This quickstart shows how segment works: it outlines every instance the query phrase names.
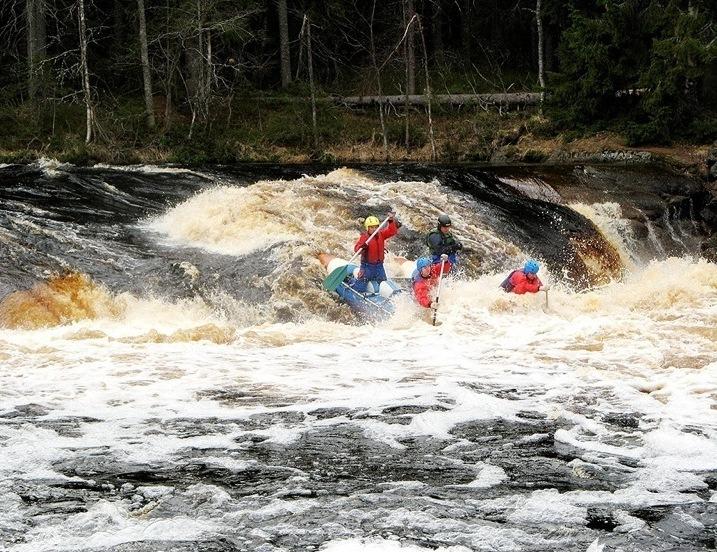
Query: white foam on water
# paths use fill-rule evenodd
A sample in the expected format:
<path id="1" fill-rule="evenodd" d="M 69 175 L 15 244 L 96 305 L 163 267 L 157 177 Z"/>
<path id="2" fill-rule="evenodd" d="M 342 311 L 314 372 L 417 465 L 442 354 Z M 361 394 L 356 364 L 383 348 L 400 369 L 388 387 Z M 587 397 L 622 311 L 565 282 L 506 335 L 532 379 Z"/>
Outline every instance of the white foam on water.
<path id="1" fill-rule="evenodd" d="M 148 227 L 167 236 L 172 243 L 204 248 L 211 252 L 232 255 L 244 255 L 267 248 L 284 241 L 298 240 L 301 235 L 297 232 L 292 232 L 287 226 L 274 223 L 265 214 L 268 207 L 261 197 L 244 188 L 219 187 L 202 192 L 165 214 L 151 221 Z"/>
<path id="2" fill-rule="evenodd" d="M 521 504 L 508 516 L 508 520 L 517 524 L 539 525 L 544 524 L 577 525 L 587 525 L 587 508 L 573 504 L 563 500 L 560 493 L 555 489 L 535 491 L 528 497 L 523 499 Z"/>
<path id="3" fill-rule="evenodd" d="M 484 464 L 475 467 L 481 468 L 477 478 L 473 481 L 467 484 L 466 487 L 483 489 L 493 487 L 502 483 L 509 479 L 509 478 L 504 470 L 498 466 Z"/>
<path id="4" fill-rule="evenodd" d="M 13 485 L 10 480 L 0 483 L 0 500 L 3 506 L 0 509 L 0 534 L 9 534 L 16 531 L 21 532 L 25 527 L 26 520 L 24 510 L 25 506 L 22 498 L 10 489 Z"/>
<path id="5" fill-rule="evenodd" d="M 99 163 L 92 166 L 97 169 L 128 172 L 134 172 L 146 174 L 190 174 L 204 178 L 208 178 L 210 177 L 196 170 L 179 167 L 148 165 L 114 165 L 103 163 Z"/>
<path id="6" fill-rule="evenodd" d="M 309 256 L 324 252 L 341 256 L 353 252 L 353 245 L 363 229 L 361 220 L 355 218 L 355 206 L 359 204 L 385 209 L 384 205 L 389 204 L 408 228 L 428 232 L 442 210 L 437 206 L 460 202 L 461 208 L 452 214 L 453 226 L 458 229 L 463 243 L 486 258 L 520 259 L 525 256 L 518 247 L 499 238 L 486 223 L 485 208 L 467 195 L 449 190 L 436 181 L 426 182 L 377 182 L 354 170 L 341 168 L 324 175 L 312 177 L 307 176 L 291 181 L 261 181 L 246 187 L 218 186 L 201 192 L 162 215 L 147 222 L 147 228 L 160 233 L 173 244 L 202 248 L 215 253 L 230 255 L 247 255 L 287 241 L 288 245 L 275 253 L 277 259 L 287 261 L 302 253 Z M 382 218 L 387 214 L 378 211 L 374 214 Z"/>
<path id="7" fill-rule="evenodd" d="M 541 179 L 536 177 L 518 178 L 514 178 L 500 177 L 501 181 L 531 198 L 554 203 L 561 204 L 563 201 L 559 193 L 551 186 Z"/>
<path id="8" fill-rule="evenodd" d="M 604 237 L 616 248 L 625 267 L 634 270 L 639 260 L 636 253 L 638 244 L 629 221 L 623 217 L 621 206 L 617 203 L 610 202 L 590 204 L 575 203 L 568 206 L 592 221 L 599 229 Z"/>
<path id="9" fill-rule="evenodd" d="M 35 552 L 39 549 L 58 551 L 108 548 L 126 543 L 157 540 L 168 541 L 196 540 L 205 534 L 210 534 L 218 528 L 209 520 L 199 520 L 191 517 L 177 516 L 170 519 L 159 519 L 145 520 L 132 516 L 121 503 L 101 501 L 91 506 L 86 512 L 68 516 L 61 526 L 50 525 L 38 527 L 29 531 L 26 543 L 15 545 L 10 549 L 14 552 Z"/>
<path id="10" fill-rule="evenodd" d="M 64 163 L 52 158 L 41 157 L 31 164 L 42 170 L 44 175 L 52 178 L 60 175 L 63 171 L 63 169 L 74 167 L 74 165 L 70 163 Z"/>

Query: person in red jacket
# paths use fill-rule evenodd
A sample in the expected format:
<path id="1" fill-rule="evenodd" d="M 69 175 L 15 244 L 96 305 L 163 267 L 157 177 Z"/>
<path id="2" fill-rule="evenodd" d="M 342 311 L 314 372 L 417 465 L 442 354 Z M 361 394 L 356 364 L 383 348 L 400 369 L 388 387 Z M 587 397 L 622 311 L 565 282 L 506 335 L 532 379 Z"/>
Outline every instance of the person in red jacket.
<path id="1" fill-rule="evenodd" d="M 537 275 L 539 268 L 539 264 L 531 259 L 525 263 L 524 267 L 513 271 L 509 275 L 500 285 L 506 292 L 510 292 L 518 294 L 533 293 L 540 291 L 546 291 L 550 287 L 543 284 Z"/>
<path id="2" fill-rule="evenodd" d="M 375 289 L 377 289 L 381 282 L 387 279 L 383 263 L 385 250 L 384 241 L 397 234 L 400 224 L 395 218 L 395 213 L 389 212 L 387 225 L 380 230 L 372 240 L 366 243 L 368 239 L 380 225 L 379 219 L 373 215 L 366 218 L 364 224 L 366 231 L 361 233 L 354 247 L 355 252 L 362 251 L 361 258 L 360 270 L 353 288 L 360 293 L 366 292 L 369 281 L 376 282 Z"/>
<path id="3" fill-rule="evenodd" d="M 436 308 L 432 298 L 433 290 L 437 284 L 441 274 L 441 263 L 433 263 L 432 259 L 427 257 L 421 257 L 416 262 L 416 269 L 412 276 L 412 288 L 414 297 L 421 306 L 427 308 Z M 445 260 L 443 268 L 443 276 L 445 277 L 451 267 L 450 261 Z"/>

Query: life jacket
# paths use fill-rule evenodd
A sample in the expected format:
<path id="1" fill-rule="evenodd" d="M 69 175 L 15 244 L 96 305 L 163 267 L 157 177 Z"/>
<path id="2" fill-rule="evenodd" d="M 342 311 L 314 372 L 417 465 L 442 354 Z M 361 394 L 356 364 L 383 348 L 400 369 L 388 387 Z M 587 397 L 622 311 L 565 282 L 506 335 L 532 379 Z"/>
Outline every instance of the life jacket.
<path id="1" fill-rule="evenodd" d="M 385 250 L 384 241 L 397 234 L 398 227 L 394 220 L 390 220 L 385 228 L 381 229 L 371 241 L 367 244 L 367 248 L 361 253 L 361 263 L 383 263 Z M 362 232 L 354 247 L 354 251 L 358 251 L 364 243 L 369 239 L 369 232 Z"/>
<path id="2" fill-rule="evenodd" d="M 511 281 L 511 279 L 513 275 L 517 270 L 513 270 L 505 279 L 502 283 L 501 281 L 500 287 L 507 293 L 512 292 L 514 286 Z"/>
<path id="3" fill-rule="evenodd" d="M 420 272 L 417 268 L 412 275 L 412 291 L 415 299 L 422 307 L 429 308 L 432 300 L 431 295 L 432 290 L 436 282 L 435 278 L 429 277 L 428 279 L 421 276 Z"/>
<path id="4" fill-rule="evenodd" d="M 444 234 L 438 227 L 429 233 L 426 238 L 426 242 L 428 246 L 431 253 L 440 255 L 445 252 L 445 248 L 455 245 L 457 243 L 451 232 Z M 436 235 L 438 235 L 440 239 L 440 251 L 436 247 L 434 243 L 433 245 L 431 238 Z"/>
<path id="5" fill-rule="evenodd" d="M 537 293 L 542 285 L 540 278 L 535 275 L 534 278 L 530 279 L 523 270 L 519 269 L 513 271 L 509 277 L 508 280 L 509 289 L 505 290 L 520 295 L 527 293 Z"/>

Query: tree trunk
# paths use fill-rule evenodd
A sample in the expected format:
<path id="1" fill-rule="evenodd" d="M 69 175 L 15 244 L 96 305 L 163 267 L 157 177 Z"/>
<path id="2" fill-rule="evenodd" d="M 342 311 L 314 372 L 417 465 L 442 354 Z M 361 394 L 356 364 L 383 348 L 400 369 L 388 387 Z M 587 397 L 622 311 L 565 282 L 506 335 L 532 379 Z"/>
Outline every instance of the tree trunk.
<path id="1" fill-rule="evenodd" d="M 313 143 L 315 152 L 318 150 L 318 139 L 317 116 L 315 89 L 313 67 L 311 33 L 311 23 L 307 16 L 305 17 L 307 36 L 307 45 L 308 67 L 311 94 L 312 114 Z"/>
<path id="2" fill-rule="evenodd" d="M 117 53 L 122 52 L 126 46 L 126 41 L 125 36 L 128 25 L 125 24 L 124 17 L 124 11 L 123 0 L 113 0 L 112 11 L 112 47 L 114 52 Z"/>
<path id="3" fill-rule="evenodd" d="M 424 66 L 426 85 L 427 111 L 429 128 L 429 135 L 431 147 L 431 160 L 435 161 L 437 157 L 432 116 L 432 109 L 430 80 L 428 66 L 428 54 L 426 46 L 424 31 L 420 18 L 417 18 L 418 29 L 420 34 L 422 47 L 424 56 Z"/>
<path id="4" fill-rule="evenodd" d="M 28 70 L 28 94 L 31 99 L 35 99 L 40 87 L 40 84 L 43 79 L 43 65 L 46 55 L 46 17 L 44 0 L 26 0 L 26 26 L 27 48 Z"/>
<path id="5" fill-rule="evenodd" d="M 544 101 L 545 89 L 544 64 L 544 36 L 542 20 L 541 4 L 541 0 L 536 0 L 536 21 L 538 37 L 538 76 L 541 89 L 541 96 L 540 101 L 542 110 L 542 105 Z"/>
<path id="6" fill-rule="evenodd" d="M 531 106 L 539 104 L 540 93 L 523 93 L 464 94 L 443 94 L 431 96 L 431 101 L 438 104 L 458 106 L 479 104 L 484 106 L 497 105 L 508 107 L 515 106 Z M 331 102 L 352 106 L 367 106 L 381 103 L 393 105 L 398 105 L 402 102 L 415 106 L 428 106 L 428 95 L 380 95 L 378 96 L 360 96 L 332 97 Z"/>
<path id="7" fill-rule="evenodd" d="M 405 66 L 405 83 L 404 96 L 405 100 L 404 105 L 404 121 L 405 125 L 404 134 L 404 144 L 406 149 L 408 150 L 410 146 L 410 125 L 409 102 L 410 71 L 409 67 L 408 38 L 413 23 L 412 19 L 408 19 L 408 7 L 407 3 L 404 3 L 404 20 L 405 30 L 403 38 L 403 47 Z"/>
<path id="8" fill-rule="evenodd" d="M 147 125 L 151 129 L 155 129 L 155 122 L 153 102 L 152 84 L 151 77 L 148 53 L 148 47 L 146 27 L 144 0 L 137 0 L 139 19 L 139 30 L 140 48 L 144 89 L 144 95 Z"/>
<path id="9" fill-rule="evenodd" d="M 443 15 L 439 0 L 435 0 L 433 4 L 433 16 L 431 22 L 431 31 L 433 42 L 433 49 L 435 62 L 441 66 L 445 61 L 443 35 L 442 22 Z"/>
<path id="10" fill-rule="evenodd" d="M 383 147 L 385 159 L 387 162 L 389 159 L 387 134 L 384 115 L 384 111 L 382 86 L 382 82 L 380 70 L 378 66 L 377 60 L 373 27 L 374 18 L 375 14 L 376 0 L 373 0 L 371 16 L 369 27 L 370 37 L 370 43 L 371 57 L 376 76 L 379 101 L 379 111 L 382 136 Z"/>
<path id="11" fill-rule="evenodd" d="M 164 123 L 164 128 L 165 132 L 170 130 L 172 123 L 174 98 L 173 97 L 175 63 L 168 57 L 166 65 L 166 69 L 167 73 L 164 84 L 165 96 Z M 170 52 L 167 56 L 171 56 Z"/>
<path id="12" fill-rule="evenodd" d="M 79 0 L 78 18 L 79 20 L 79 32 L 81 64 L 84 98 L 86 109 L 86 134 L 85 143 L 92 142 L 94 131 L 94 112 L 92 104 L 87 53 L 87 37 L 84 0 Z"/>
<path id="13" fill-rule="evenodd" d="M 289 41 L 288 15 L 287 8 L 287 0 L 278 0 L 279 31 L 280 39 L 281 76 L 282 88 L 287 88 L 291 81 L 291 65 Z"/>
<path id="14" fill-rule="evenodd" d="M 405 102 L 404 100 L 405 136 L 404 135 L 405 148 L 408 150 L 410 146 L 410 124 L 409 105 L 408 82 L 409 78 L 408 59 L 407 54 L 406 56 L 405 71 L 406 75 L 405 92 L 404 96 Z M 404 42 L 404 53 L 407 53 L 407 47 Z"/>
<path id="15" fill-rule="evenodd" d="M 192 113 L 189 136 L 191 139 L 195 121 L 206 122 L 208 115 L 208 74 L 205 47 L 206 34 L 204 30 L 204 24 L 206 19 L 201 0 L 196 0 L 196 17 L 195 24 L 196 34 L 190 38 L 190 47 L 186 48 L 185 53 L 188 70 L 188 78 L 186 82 L 187 92 Z"/>
<path id="16" fill-rule="evenodd" d="M 461 39 L 466 63 L 469 63 L 471 59 L 472 41 L 472 32 L 470 22 L 470 14 L 471 0 L 463 0 L 461 6 Z"/>
<path id="17" fill-rule="evenodd" d="M 170 20 L 170 9 L 169 0 L 167 0 L 166 9 L 166 19 L 165 26 L 166 40 L 164 48 L 166 57 L 164 87 L 165 97 L 164 126 L 164 130 L 167 131 L 171 128 L 173 112 L 174 80 L 181 56 L 179 50 L 170 34 L 171 23 Z"/>
<path id="18" fill-rule="evenodd" d="M 192 122 L 190 125 L 189 137 L 191 138 L 193 131 L 193 126 L 202 105 L 202 96 L 204 91 L 203 76 L 203 72 L 204 66 L 202 57 L 202 41 L 200 36 L 189 38 L 189 46 L 185 50 L 185 56 L 187 68 L 187 77 L 185 83 L 189 105 L 192 112 Z M 183 76 L 180 69 L 179 76 Z"/>
<path id="19" fill-rule="evenodd" d="M 406 39 L 407 69 L 407 92 L 410 96 L 416 94 L 416 81 L 415 41 L 415 21 L 413 20 L 415 13 L 414 4 L 414 0 L 406 0 L 405 13 L 405 18 L 409 27 Z"/>
<path id="20" fill-rule="evenodd" d="M 540 100 L 540 93 L 518 92 L 514 93 L 466 94 L 431 94 L 430 100 L 432 104 L 459 106 L 477 105 L 487 108 L 493 106 L 499 106 L 503 108 L 537 106 Z M 416 95 L 409 96 L 403 95 L 344 96 L 335 96 L 316 98 L 317 104 L 324 103 L 331 103 L 348 106 L 370 106 L 383 104 L 385 106 L 399 106 L 407 100 L 410 106 L 427 106 L 429 100 L 427 95 Z M 241 96 L 246 100 L 250 100 L 256 103 L 267 101 L 271 103 L 280 102 L 302 104 L 311 100 L 306 98 L 292 97 L 268 97 L 262 94 L 253 96 Z M 627 94 L 638 96 L 644 94 L 647 89 L 630 89 L 616 92 L 616 98 Z"/>
<path id="21" fill-rule="evenodd" d="M 209 120 L 211 103 L 212 87 L 214 80 L 213 53 L 212 44 L 212 35 L 209 29 L 206 34 L 206 72 L 205 74 L 203 100 L 204 100 L 203 108 L 206 120 Z"/>

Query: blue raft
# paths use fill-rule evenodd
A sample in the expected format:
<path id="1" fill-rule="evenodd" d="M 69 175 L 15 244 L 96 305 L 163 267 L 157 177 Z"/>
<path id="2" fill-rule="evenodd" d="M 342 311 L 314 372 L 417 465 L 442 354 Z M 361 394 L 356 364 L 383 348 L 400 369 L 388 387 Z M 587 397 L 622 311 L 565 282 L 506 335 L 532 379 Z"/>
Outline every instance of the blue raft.
<path id="1" fill-rule="evenodd" d="M 335 290 L 339 297 L 354 311 L 364 316 L 375 319 L 387 318 L 394 314 L 395 308 L 393 301 L 402 291 L 399 285 L 390 279 L 378 284 L 374 282 L 369 282 L 365 294 L 358 291 L 352 286 L 357 282 L 353 275 L 358 266 L 352 264 L 345 265 L 346 275 L 343 281 Z"/>

